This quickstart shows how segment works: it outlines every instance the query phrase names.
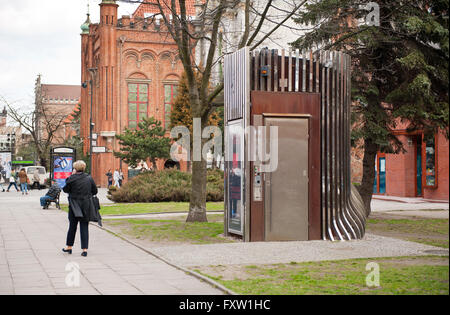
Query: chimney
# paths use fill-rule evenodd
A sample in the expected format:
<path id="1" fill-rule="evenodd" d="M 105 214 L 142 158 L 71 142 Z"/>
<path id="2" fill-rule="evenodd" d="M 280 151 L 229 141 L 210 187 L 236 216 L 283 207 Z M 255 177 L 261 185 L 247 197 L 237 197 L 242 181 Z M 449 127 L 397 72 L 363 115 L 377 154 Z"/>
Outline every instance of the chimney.
<path id="1" fill-rule="evenodd" d="M 130 16 L 128 15 L 123 15 L 122 18 L 122 23 L 123 27 L 128 27 L 130 24 Z"/>

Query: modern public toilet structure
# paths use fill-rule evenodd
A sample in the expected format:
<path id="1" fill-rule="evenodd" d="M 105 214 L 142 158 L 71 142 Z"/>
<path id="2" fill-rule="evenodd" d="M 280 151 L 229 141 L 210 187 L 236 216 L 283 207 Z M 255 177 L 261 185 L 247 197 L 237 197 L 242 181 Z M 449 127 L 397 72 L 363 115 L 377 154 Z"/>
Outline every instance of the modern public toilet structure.
<path id="1" fill-rule="evenodd" d="M 225 130 L 225 234 L 240 235 L 244 241 L 331 240 L 361 239 L 364 235 L 367 215 L 360 195 L 351 183 L 350 150 L 351 58 L 343 53 L 333 51 L 301 52 L 297 50 L 264 50 L 251 52 L 247 47 L 224 58 Z"/>

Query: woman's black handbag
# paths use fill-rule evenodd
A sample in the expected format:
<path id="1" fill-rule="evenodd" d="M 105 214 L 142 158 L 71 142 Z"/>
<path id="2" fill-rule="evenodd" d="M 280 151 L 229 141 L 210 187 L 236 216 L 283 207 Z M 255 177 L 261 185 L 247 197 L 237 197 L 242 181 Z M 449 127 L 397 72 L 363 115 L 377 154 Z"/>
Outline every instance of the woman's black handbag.
<path id="1" fill-rule="evenodd" d="M 96 210 L 99 211 L 101 209 L 99 200 L 97 196 L 93 196 L 92 199 Z"/>
<path id="2" fill-rule="evenodd" d="M 102 226 L 102 219 L 99 211 L 100 209 L 100 204 L 99 200 L 97 196 L 92 196 L 92 199 L 91 197 L 93 208 L 91 213 L 91 217 L 89 221 L 96 222 L 100 225 L 98 226 Z"/>

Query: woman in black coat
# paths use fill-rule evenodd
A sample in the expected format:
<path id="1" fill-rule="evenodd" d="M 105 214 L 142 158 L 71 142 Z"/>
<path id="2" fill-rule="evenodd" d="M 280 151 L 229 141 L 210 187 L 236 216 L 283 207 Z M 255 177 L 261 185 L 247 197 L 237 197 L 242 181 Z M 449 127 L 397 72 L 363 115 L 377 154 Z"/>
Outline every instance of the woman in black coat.
<path id="1" fill-rule="evenodd" d="M 88 248 L 89 236 L 88 225 L 89 227 L 89 221 L 96 221 L 99 217 L 98 212 L 94 205 L 92 197 L 97 194 L 98 190 L 94 181 L 91 176 L 85 173 L 86 165 L 83 161 L 76 161 L 73 166 L 76 171 L 76 173 L 72 175 L 66 180 L 66 184 L 62 191 L 69 194 L 69 229 L 67 235 L 66 247 L 62 251 L 71 254 L 77 229 L 78 221 L 80 225 L 81 247 L 83 251 L 81 255 L 86 257 Z"/>

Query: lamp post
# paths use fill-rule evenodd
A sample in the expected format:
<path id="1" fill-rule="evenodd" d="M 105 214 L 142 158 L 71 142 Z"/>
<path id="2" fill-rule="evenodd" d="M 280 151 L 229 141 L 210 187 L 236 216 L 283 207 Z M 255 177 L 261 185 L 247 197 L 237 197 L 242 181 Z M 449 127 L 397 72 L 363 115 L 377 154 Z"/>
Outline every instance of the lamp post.
<path id="1" fill-rule="evenodd" d="M 91 78 L 89 82 L 90 88 L 90 109 L 89 130 L 89 138 L 90 142 L 89 147 L 89 157 L 90 173 L 92 176 L 93 164 L 92 160 L 93 144 L 93 129 L 94 125 L 93 120 L 93 86 L 96 76 L 98 68 L 89 68 L 88 70 L 91 76 Z M 83 88 L 87 88 L 86 82 L 81 85 Z"/>

